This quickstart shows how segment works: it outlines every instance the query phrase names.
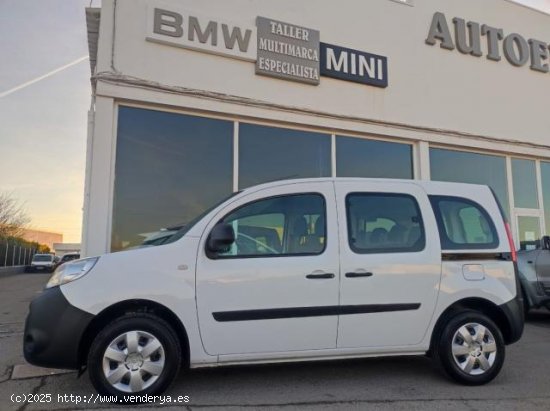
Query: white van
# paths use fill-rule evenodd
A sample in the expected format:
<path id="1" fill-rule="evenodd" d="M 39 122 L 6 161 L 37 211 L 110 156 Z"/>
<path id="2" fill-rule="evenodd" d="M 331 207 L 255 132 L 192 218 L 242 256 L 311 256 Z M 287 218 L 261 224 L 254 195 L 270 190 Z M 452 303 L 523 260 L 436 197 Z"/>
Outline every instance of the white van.
<path id="1" fill-rule="evenodd" d="M 165 390 L 183 366 L 193 368 L 239 364 L 336 359 L 394 355 L 432 355 L 449 375 L 461 383 L 476 385 L 493 380 L 503 365 L 506 345 L 517 341 L 523 333 L 523 311 L 515 265 L 515 253 L 509 227 L 490 188 L 478 185 L 402 180 L 327 178 L 275 182 L 246 189 L 234 195 L 177 231 L 169 243 L 69 262 L 59 267 L 40 296 L 31 303 L 24 334 L 24 354 L 28 362 L 41 366 L 84 370 L 87 365 L 92 383 L 99 392 L 109 394 L 158 394 Z"/>

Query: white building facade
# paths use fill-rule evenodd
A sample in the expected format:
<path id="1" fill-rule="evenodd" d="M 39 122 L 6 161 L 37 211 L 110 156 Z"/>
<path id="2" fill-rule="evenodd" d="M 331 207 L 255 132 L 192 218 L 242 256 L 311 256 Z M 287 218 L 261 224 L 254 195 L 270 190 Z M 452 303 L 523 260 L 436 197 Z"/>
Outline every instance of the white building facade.
<path id="1" fill-rule="evenodd" d="M 134 247 L 160 229 L 178 228 L 231 193 L 259 183 L 287 178 L 334 176 L 382 177 L 479 183 L 492 187 L 511 223 L 518 248 L 536 247 L 542 235 L 550 234 L 550 16 L 506 0 L 416 0 L 330 1 L 188 0 L 103 0 L 101 9 L 87 9 L 93 93 L 88 135 L 82 255 L 94 255 Z"/>

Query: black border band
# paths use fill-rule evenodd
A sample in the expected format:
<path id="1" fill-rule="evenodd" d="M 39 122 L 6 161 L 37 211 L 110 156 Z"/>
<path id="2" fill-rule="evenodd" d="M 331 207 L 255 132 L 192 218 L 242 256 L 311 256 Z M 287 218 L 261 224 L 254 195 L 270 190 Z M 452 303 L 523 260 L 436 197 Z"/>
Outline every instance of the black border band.
<path id="1" fill-rule="evenodd" d="M 508 261 L 512 261 L 511 257 L 511 253 L 490 253 L 477 252 L 479 253 L 471 252 L 462 253 L 446 252 L 442 252 L 442 261 L 475 260 L 491 260 Z"/>
<path id="2" fill-rule="evenodd" d="M 404 303 L 402 304 L 380 304 L 358 305 L 327 306 L 315 307 L 305 307 L 283 308 L 248 310 L 217 312 L 212 313 L 215 320 L 219 322 L 242 321 L 293 318 L 297 318 L 340 315 L 361 314 L 400 311 L 416 310 L 420 308 L 421 303 Z"/>

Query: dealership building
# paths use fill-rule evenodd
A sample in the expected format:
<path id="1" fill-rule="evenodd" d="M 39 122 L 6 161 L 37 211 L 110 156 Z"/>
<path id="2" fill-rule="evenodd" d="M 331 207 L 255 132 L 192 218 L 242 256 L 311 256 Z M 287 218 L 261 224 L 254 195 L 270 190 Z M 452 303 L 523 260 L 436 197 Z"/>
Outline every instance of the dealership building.
<path id="1" fill-rule="evenodd" d="M 264 1 L 256 0 L 103 0 L 101 7 L 86 10 L 92 81 L 92 105 L 89 113 L 82 254 L 91 255 L 120 250 L 139 245 L 160 229 L 181 226 L 230 193 L 267 181 L 308 177 L 372 177 L 484 183 L 493 189 L 510 220 L 518 248 L 535 247 L 542 235 L 550 234 L 550 15 L 506 0 L 345 0 L 341 1 L 295 0 Z"/>

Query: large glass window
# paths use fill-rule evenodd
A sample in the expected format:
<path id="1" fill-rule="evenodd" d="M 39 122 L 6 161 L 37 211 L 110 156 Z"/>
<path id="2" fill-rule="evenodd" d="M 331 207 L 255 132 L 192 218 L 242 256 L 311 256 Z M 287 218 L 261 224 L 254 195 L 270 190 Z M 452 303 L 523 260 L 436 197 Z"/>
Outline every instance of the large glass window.
<path id="1" fill-rule="evenodd" d="M 518 159 L 512 159 L 513 188 L 514 194 L 514 206 L 517 208 L 539 208 L 538 200 L 536 174 L 535 167 L 536 163 L 532 160 Z"/>
<path id="2" fill-rule="evenodd" d="M 494 224 L 487 212 L 478 204 L 474 202 L 463 198 L 443 196 L 430 196 L 430 200 L 435 213 L 439 231 L 442 249 L 487 249 L 496 248 L 499 243 Z"/>
<path id="3" fill-rule="evenodd" d="M 544 207 L 545 225 L 546 231 L 545 235 L 550 235 L 550 162 L 540 162 L 541 172 L 542 190 Z"/>
<path id="4" fill-rule="evenodd" d="M 423 250 L 425 244 L 425 237 L 421 214 L 417 202 L 412 196 L 399 194 L 383 193 L 351 193 L 346 198 L 346 205 L 349 247 L 355 252 L 363 254 L 368 253 L 411 252 Z"/>
<path id="5" fill-rule="evenodd" d="M 412 150 L 412 145 L 363 139 L 343 136 L 336 136 L 336 162 L 337 166 L 336 175 L 344 177 L 400 178 L 409 179 L 413 179 Z"/>
<path id="6" fill-rule="evenodd" d="M 112 235 L 111 251 L 132 247 L 173 232 L 232 191 L 233 122 L 129 107 L 120 107 L 118 119 Z"/>
<path id="7" fill-rule="evenodd" d="M 239 189 L 270 181 L 287 179 L 316 177 L 326 177 L 331 175 L 330 136 L 325 134 L 242 123 L 239 126 Z"/>
<path id="8" fill-rule="evenodd" d="M 541 237 L 540 232 L 540 220 L 538 217 L 524 216 L 518 216 L 518 228 L 519 236 L 520 250 L 532 250 L 540 247 L 540 241 Z"/>
<path id="9" fill-rule="evenodd" d="M 226 257 L 263 257 L 289 255 L 319 254 L 324 250 L 326 239 L 326 221 L 324 196 L 318 194 L 296 194 L 269 198 L 257 201 L 244 206 L 231 213 L 222 220 L 224 222 L 232 225 L 235 232 L 235 242 L 229 251 L 221 255 Z"/>
<path id="10" fill-rule="evenodd" d="M 509 207 L 507 183 L 506 161 L 505 157 L 435 148 L 430 148 L 430 157 L 431 179 L 438 181 L 458 182 L 489 185 L 495 193 L 507 216 L 509 216 Z"/>

